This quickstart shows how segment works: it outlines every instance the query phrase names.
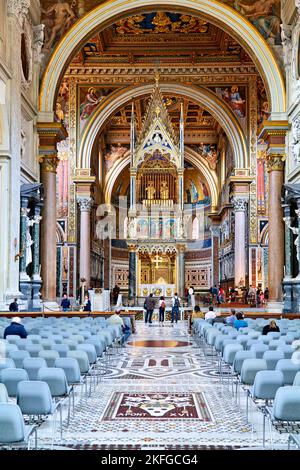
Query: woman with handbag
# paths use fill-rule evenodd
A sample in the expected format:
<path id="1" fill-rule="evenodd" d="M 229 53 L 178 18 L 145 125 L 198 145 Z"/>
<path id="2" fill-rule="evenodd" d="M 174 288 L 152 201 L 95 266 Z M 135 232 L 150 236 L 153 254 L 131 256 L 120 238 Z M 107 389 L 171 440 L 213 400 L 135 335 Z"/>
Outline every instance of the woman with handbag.
<path id="1" fill-rule="evenodd" d="M 161 296 L 159 302 L 159 323 L 162 323 L 162 327 L 163 325 L 165 313 L 166 304 L 165 299 L 163 296 Z"/>

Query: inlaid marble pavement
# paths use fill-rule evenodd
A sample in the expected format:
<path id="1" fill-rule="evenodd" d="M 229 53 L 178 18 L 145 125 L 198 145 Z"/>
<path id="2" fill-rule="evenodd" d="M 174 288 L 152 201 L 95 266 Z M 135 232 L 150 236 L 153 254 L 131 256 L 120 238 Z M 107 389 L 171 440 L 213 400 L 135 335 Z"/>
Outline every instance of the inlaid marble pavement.
<path id="1" fill-rule="evenodd" d="M 74 414 L 68 427 L 65 419 L 62 441 L 57 432 L 56 445 L 79 449 L 200 449 L 207 448 L 226 449 L 245 447 L 255 448 L 262 446 L 262 414 L 254 408 L 251 410 L 249 423 L 245 417 L 245 402 L 243 393 L 240 407 L 236 402 L 227 386 L 220 383 L 215 360 L 205 357 L 201 348 L 196 347 L 194 340 L 188 333 L 186 323 L 180 322 L 172 328 L 148 326 L 138 321 L 137 334 L 130 338 L 130 342 L 148 340 L 171 341 L 184 341 L 192 343 L 187 346 L 159 348 L 126 346 L 115 355 L 106 375 L 87 400 L 80 403 L 78 398 Z M 47 446 L 50 441 L 49 436 L 50 422 L 45 422 L 39 430 L 40 446 Z M 274 433 L 273 438 L 275 445 L 286 445 L 287 436 Z"/>

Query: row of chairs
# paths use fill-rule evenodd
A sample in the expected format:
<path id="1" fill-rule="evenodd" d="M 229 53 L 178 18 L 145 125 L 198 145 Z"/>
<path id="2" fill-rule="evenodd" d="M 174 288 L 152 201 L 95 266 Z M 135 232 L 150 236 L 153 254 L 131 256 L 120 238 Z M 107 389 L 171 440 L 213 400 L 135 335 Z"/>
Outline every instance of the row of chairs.
<path id="1" fill-rule="evenodd" d="M 265 445 L 265 419 L 276 428 L 278 428 L 277 420 L 286 431 L 295 429 L 295 422 L 300 421 L 300 362 L 292 344 L 299 338 L 300 329 L 296 328 L 294 332 L 284 330 L 284 334 L 271 333 L 263 337 L 258 330 L 249 327 L 238 332 L 231 327 L 218 324 L 213 326 L 207 322 L 199 319 L 194 327 L 195 336 L 198 342 L 198 346 L 202 346 L 206 357 L 218 358 L 218 366 L 221 382 L 224 382 L 224 377 L 228 377 L 227 384 L 231 386 L 232 393 L 240 405 L 240 388 L 244 389 L 247 397 L 246 404 L 246 417 L 248 421 L 248 411 L 249 397 L 255 403 L 263 404 L 259 407 L 263 413 L 263 445 Z M 288 418 L 289 425 L 282 426 L 282 423 Z M 294 412 L 289 413 L 290 406 Z M 274 407 L 270 406 L 274 401 Z M 270 434 L 272 440 L 271 425 Z M 234 391 L 234 380 L 236 386 Z"/>

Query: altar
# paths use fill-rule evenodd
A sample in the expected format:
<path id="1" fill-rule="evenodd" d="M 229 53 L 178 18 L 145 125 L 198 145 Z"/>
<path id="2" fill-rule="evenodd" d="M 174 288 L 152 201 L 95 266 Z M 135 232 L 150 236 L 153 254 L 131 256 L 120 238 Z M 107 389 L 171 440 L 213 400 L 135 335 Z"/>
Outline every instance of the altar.
<path id="1" fill-rule="evenodd" d="M 139 291 L 138 295 L 142 297 L 147 297 L 151 292 L 156 297 L 164 296 L 165 297 L 171 297 L 175 294 L 176 288 L 175 284 L 164 284 L 166 285 L 158 284 L 140 284 L 139 289 Z"/>

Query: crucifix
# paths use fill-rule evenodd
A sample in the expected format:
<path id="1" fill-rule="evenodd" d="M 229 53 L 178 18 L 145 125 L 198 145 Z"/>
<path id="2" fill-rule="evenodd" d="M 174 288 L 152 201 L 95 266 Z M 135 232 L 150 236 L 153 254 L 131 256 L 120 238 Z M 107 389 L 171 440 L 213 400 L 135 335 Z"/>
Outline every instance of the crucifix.
<path id="1" fill-rule="evenodd" d="M 159 263 L 160 265 L 163 261 L 162 257 L 157 254 L 156 255 L 154 258 L 155 262 L 155 268 L 158 269 L 159 267 Z"/>

